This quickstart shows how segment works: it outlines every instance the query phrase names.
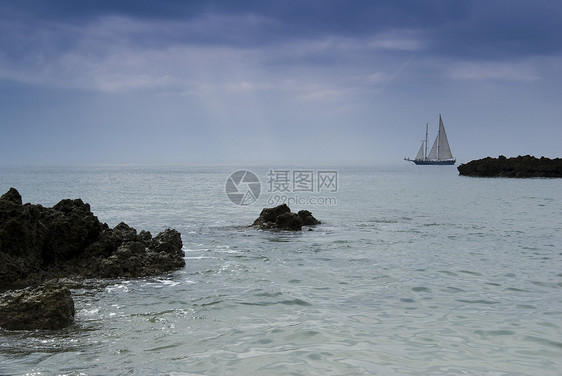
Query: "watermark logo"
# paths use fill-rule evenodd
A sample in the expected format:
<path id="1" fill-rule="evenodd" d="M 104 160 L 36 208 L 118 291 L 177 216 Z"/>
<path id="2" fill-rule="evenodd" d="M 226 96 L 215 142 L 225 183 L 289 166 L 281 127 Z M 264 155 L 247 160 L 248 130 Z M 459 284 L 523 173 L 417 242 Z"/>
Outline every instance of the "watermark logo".
<path id="1" fill-rule="evenodd" d="M 237 205 L 244 206 L 254 203 L 258 198 L 261 192 L 261 184 L 259 179 L 253 172 L 246 170 L 240 170 L 231 174 L 226 181 L 225 190 L 227 196 L 231 202 Z"/>
<path id="2" fill-rule="evenodd" d="M 337 192 L 338 188 L 337 171 L 333 170 L 271 170 L 267 173 L 268 193 L 285 193 L 290 192 L 294 193 L 301 192 Z"/>
<path id="3" fill-rule="evenodd" d="M 283 204 L 303 206 L 320 205 L 326 205 L 330 206 L 337 205 L 337 198 L 333 195 L 328 194 L 338 192 L 338 172 L 334 170 L 285 169 L 269 169 L 265 177 L 266 184 L 263 189 L 269 196 L 265 198 L 268 205 L 275 206 Z M 232 203 L 241 206 L 246 206 L 255 203 L 261 192 L 261 181 L 253 172 L 246 170 L 240 170 L 231 174 L 226 181 L 225 192 Z"/>

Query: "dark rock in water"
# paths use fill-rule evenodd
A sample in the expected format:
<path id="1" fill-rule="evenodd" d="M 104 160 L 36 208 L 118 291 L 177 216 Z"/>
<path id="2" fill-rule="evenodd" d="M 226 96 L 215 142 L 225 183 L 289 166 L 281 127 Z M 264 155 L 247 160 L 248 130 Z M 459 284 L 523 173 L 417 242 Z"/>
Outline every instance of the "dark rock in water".
<path id="1" fill-rule="evenodd" d="M 260 214 L 260 217 L 256 220 L 260 220 L 266 223 L 271 222 L 275 222 L 278 216 L 279 216 L 286 213 L 290 213 L 291 211 L 289 207 L 285 204 L 283 204 L 276 207 L 270 208 L 264 208 Z"/>
<path id="2" fill-rule="evenodd" d="M 285 204 L 283 204 L 273 208 L 264 208 L 261 212 L 258 218 L 253 222 L 252 226 L 258 228 L 266 229 L 267 228 L 272 228 L 274 225 L 278 216 L 285 213 L 291 213 L 290 208 Z"/>
<path id="3" fill-rule="evenodd" d="M 147 239 L 150 240 L 149 249 L 157 253 L 164 253 L 169 254 L 173 256 L 180 256 L 183 258 L 184 254 L 182 250 L 183 245 L 181 239 L 181 234 L 175 230 L 171 229 L 168 229 L 163 232 L 159 233 L 153 240 Z"/>
<path id="4" fill-rule="evenodd" d="M 275 221 L 275 228 L 282 230 L 298 231 L 302 229 L 303 222 L 300 216 L 297 214 L 289 212 L 290 213 L 284 213 L 278 216 Z"/>
<path id="5" fill-rule="evenodd" d="M 79 200 L 63 200 L 51 208 L 45 208 L 40 205 L 22 204 L 21 195 L 12 187 L 8 192 L 0 197 L 0 290 L 33 285 L 50 278 L 62 277 L 138 277 L 159 274 L 183 267 L 185 264 L 181 236 L 176 230 L 166 230 L 153 238 L 149 232 L 143 231 L 137 234 L 136 230 L 123 222 L 111 229 L 91 213 L 90 205 Z"/>
<path id="6" fill-rule="evenodd" d="M 257 219 L 253 222 L 252 226 L 261 229 L 271 229 L 282 230 L 297 231 L 301 230 L 303 225 L 313 225 L 320 224 L 320 221 L 316 220 L 308 210 L 301 210 L 298 214 L 292 213 L 290 209 L 286 204 L 283 204 L 273 208 L 264 208 Z"/>
<path id="7" fill-rule="evenodd" d="M 562 158 L 551 159 L 543 157 L 539 158 L 528 155 L 509 158 L 502 156 L 495 158 L 488 157 L 462 164 L 457 167 L 460 175 L 479 177 L 499 177 L 522 178 L 539 177 L 558 178 L 562 178 Z"/>
<path id="8" fill-rule="evenodd" d="M 57 282 L 49 282 L 44 285 L 36 288 L 28 288 L 4 293 L 0 297 L 0 327 L 10 330 L 31 330 L 42 329 L 46 330 L 59 329 L 63 328 L 73 323 L 75 311 L 73 301 L 69 289 L 63 285 Z"/>
<path id="9" fill-rule="evenodd" d="M 306 210 L 300 210 L 298 213 L 299 217 L 302 219 L 303 225 L 309 226 L 312 225 L 317 225 L 322 223 L 314 217 L 310 211 Z"/>
<path id="10" fill-rule="evenodd" d="M 185 266 L 184 255 L 180 233 L 175 230 L 168 229 L 159 234 L 153 239 L 146 236 L 150 233 L 142 232 L 133 239 L 123 243 L 108 257 L 102 260 L 100 265 L 99 275 L 106 278 L 127 277 L 136 277 L 160 274 L 166 271 L 177 269 Z"/>

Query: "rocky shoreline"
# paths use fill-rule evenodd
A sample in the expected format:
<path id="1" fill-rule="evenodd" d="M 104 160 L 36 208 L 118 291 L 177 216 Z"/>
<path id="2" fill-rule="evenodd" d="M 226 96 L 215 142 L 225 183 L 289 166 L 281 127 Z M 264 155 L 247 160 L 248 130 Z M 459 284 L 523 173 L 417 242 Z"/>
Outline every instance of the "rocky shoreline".
<path id="1" fill-rule="evenodd" d="M 90 205 L 79 199 L 64 199 L 51 208 L 29 203 L 23 204 L 21 196 L 15 188 L 11 189 L 0 197 L 0 327 L 9 330 L 46 330 L 61 329 L 74 323 L 74 304 L 68 285 L 84 279 L 135 278 L 161 274 L 185 267 L 183 247 L 180 233 L 172 229 L 167 229 L 153 237 L 148 231 L 138 231 L 123 222 L 112 228 L 98 220 L 90 210 Z M 306 209 L 293 214 L 287 204 L 272 208 L 265 208 L 251 226 L 259 229 L 274 230 L 301 231 L 303 226 L 313 226 L 321 223 Z"/>
<path id="2" fill-rule="evenodd" d="M 462 164 L 457 167 L 460 175 L 476 177 L 497 177 L 520 178 L 534 178 L 538 177 L 545 178 L 562 178 L 562 159 L 558 158 L 552 159 L 543 157 L 539 158 L 530 155 L 507 158 L 501 154 L 498 158 L 493 158 L 489 157 L 471 161 L 465 164 Z"/>
<path id="3" fill-rule="evenodd" d="M 79 199 L 64 199 L 51 208 L 29 203 L 23 204 L 21 196 L 15 188 L 11 189 L 0 197 L 0 291 L 4 291 L 0 296 L 0 327 L 15 329 L 55 329 L 71 324 L 74 314 L 73 304 L 68 288 L 52 279 L 67 278 L 79 279 L 90 278 L 135 278 L 166 273 L 184 267 L 185 263 L 181 233 L 170 228 L 153 237 L 148 231 L 139 231 L 122 222 L 112 229 L 93 215 L 88 204 Z M 68 309 L 51 309 L 47 307 L 67 307 Z M 30 315 L 27 319 L 22 318 L 26 312 Z M 7 291 L 12 289 L 23 289 L 19 291 Z M 38 318 L 42 311 L 43 319 Z"/>

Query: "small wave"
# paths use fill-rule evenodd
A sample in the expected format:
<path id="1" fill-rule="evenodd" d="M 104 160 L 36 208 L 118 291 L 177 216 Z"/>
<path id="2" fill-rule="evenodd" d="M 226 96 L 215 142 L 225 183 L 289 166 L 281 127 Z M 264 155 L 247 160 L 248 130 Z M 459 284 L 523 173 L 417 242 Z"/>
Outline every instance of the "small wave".
<path id="1" fill-rule="evenodd" d="M 431 292 L 431 288 L 425 287 L 415 287 L 411 289 L 413 290 L 411 291 L 418 292 Z"/>
<path id="2" fill-rule="evenodd" d="M 459 273 L 470 274 L 468 275 L 479 276 L 483 276 L 483 274 L 478 272 L 471 271 L 465 270 L 460 270 Z"/>
<path id="3" fill-rule="evenodd" d="M 215 300 L 217 301 L 213 301 L 205 303 L 198 304 L 194 304 L 195 306 L 206 307 L 213 306 L 219 304 L 223 302 L 223 300 Z"/>
<path id="4" fill-rule="evenodd" d="M 281 292 L 271 293 L 263 292 L 265 293 L 261 293 L 255 294 L 255 296 L 262 297 L 277 297 L 282 295 L 282 293 Z"/>
<path id="5" fill-rule="evenodd" d="M 480 335 L 481 337 L 500 336 L 510 336 L 515 334 L 516 333 L 510 330 L 475 330 L 474 333 Z"/>
<path id="6" fill-rule="evenodd" d="M 472 304 L 481 304 L 490 305 L 497 304 L 500 302 L 496 301 L 481 299 L 475 300 L 459 299 L 458 302 Z"/>
<path id="7" fill-rule="evenodd" d="M 442 273 L 449 276 L 458 276 L 458 274 L 450 271 L 439 271 L 439 273 Z"/>
<path id="8" fill-rule="evenodd" d="M 537 286 L 542 287 L 557 288 L 562 287 L 558 284 L 546 282 L 538 281 L 530 281 L 532 284 Z"/>
<path id="9" fill-rule="evenodd" d="M 511 287 L 505 289 L 506 291 L 515 292 L 522 292 L 526 293 L 531 292 L 530 290 L 522 289 Z"/>
<path id="10" fill-rule="evenodd" d="M 541 344 L 546 346 L 558 348 L 556 349 L 562 349 L 562 342 L 558 341 L 551 340 L 546 338 L 542 338 L 533 336 L 526 336 L 525 335 L 524 340 Z"/>
<path id="11" fill-rule="evenodd" d="M 449 286 L 444 290 L 446 291 L 454 293 L 465 292 L 465 290 L 458 288 L 450 286 Z"/>
<path id="12" fill-rule="evenodd" d="M 242 302 L 241 304 L 245 305 L 266 306 L 276 305 L 279 304 L 284 305 L 288 305 L 293 306 L 291 305 L 302 306 L 312 306 L 312 304 L 300 299 L 293 299 L 291 300 L 286 300 L 267 302 L 261 301 L 263 302 Z"/>
<path id="13" fill-rule="evenodd" d="M 406 303 L 415 303 L 415 300 L 410 298 L 401 298 L 400 301 Z"/>
<path id="14" fill-rule="evenodd" d="M 382 223 L 391 224 L 398 223 L 398 221 L 394 219 L 378 219 L 374 221 L 377 223 Z"/>
<path id="15" fill-rule="evenodd" d="M 527 309 L 536 310 L 537 308 L 536 306 L 528 304 L 519 304 L 515 307 L 522 309 Z"/>

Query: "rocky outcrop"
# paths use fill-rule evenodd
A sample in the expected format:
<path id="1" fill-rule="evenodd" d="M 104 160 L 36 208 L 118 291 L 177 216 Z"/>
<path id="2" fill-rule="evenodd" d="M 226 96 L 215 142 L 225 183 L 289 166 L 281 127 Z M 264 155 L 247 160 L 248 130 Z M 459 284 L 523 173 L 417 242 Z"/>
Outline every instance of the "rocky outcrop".
<path id="1" fill-rule="evenodd" d="M 502 156 L 495 158 L 488 157 L 462 164 L 457 167 L 460 175 L 479 177 L 499 177 L 522 178 L 540 177 L 551 178 L 562 178 L 562 158 L 551 159 L 542 157 L 540 159 L 529 155 L 509 158 Z"/>
<path id="2" fill-rule="evenodd" d="M 72 200 L 64 199 L 50 209 L 40 205 L 22 204 L 22 198 L 15 188 L 11 188 L 8 192 L 0 197 L 0 290 L 37 284 L 47 279 L 59 277 L 81 277 L 96 278 L 139 277 L 164 273 L 185 266 L 181 237 L 178 231 L 169 229 L 154 237 L 147 231 L 138 232 L 124 223 L 120 223 L 112 229 L 93 215 L 88 204 L 79 199 Z"/>
<path id="3" fill-rule="evenodd" d="M 59 277 L 82 278 L 133 278 L 160 274 L 186 266 L 180 233 L 172 229 L 167 229 L 154 237 L 147 231 L 140 232 L 124 223 L 120 223 L 112 229 L 93 215 L 88 204 L 79 199 L 61 201 L 50 209 L 40 205 L 22 204 L 22 197 L 16 189 L 12 188 L 0 198 L 0 291 L 40 284 L 46 280 Z M 5 292 L 0 295 L 0 327 L 11 330 L 44 329 L 59 329 L 72 323 L 74 315 L 74 304 L 68 289 L 58 282 L 48 282 L 39 287 Z"/>
<path id="4" fill-rule="evenodd" d="M 35 288 L 26 288 L 21 290 L 6 292 L 0 296 L 0 327 L 10 330 L 32 330 L 41 329 L 45 330 L 60 329 L 65 327 L 73 323 L 75 311 L 71 294 L 68 288 L 57 282 L 49 282 L 42 286 Z"/>
<path id="5" fill-rule="evenodd" d="M 285 230 L 292 231 L 300 231 L 303 225 L 308 226 L 316 225 L 322 223 L 312 216 L 312 213 L 306 210 L 302 210 L 294 214 L 286 204 L 283 204 L 273 208 L 264 208 L 257 219 L 253 222 L 252 227 L 263 229 Z"/>
<path id="6" fill-rule="evenodd" d="M 130 240 L 122 242 L 115 252 L 112 252 L 110 256 L 102 259 L 98 265 L 99 269 L 93 273 L 98 276 L 106 278 L 129 277 L 136 277 L 160 274 L 172 270 L 185 267 L 184 255 L 180 233 L 175 230 L 168 229 L 152 238 L 149 232 L 143 231 L 137 235 L 130 234 Z M 122 223 L 118 227 L 128 227 L 126 224 Z M 133 232 L 137 232 L 129 227 Z"/>
<path id="7" fill-rule="evenodd" d="M 302 219 L 303 225 L 308 226 L 317 225 L 322 223 L 314 217 L 310 211 L 306 210 L 302 210 L 298 212 L 298 216 Z"/>

